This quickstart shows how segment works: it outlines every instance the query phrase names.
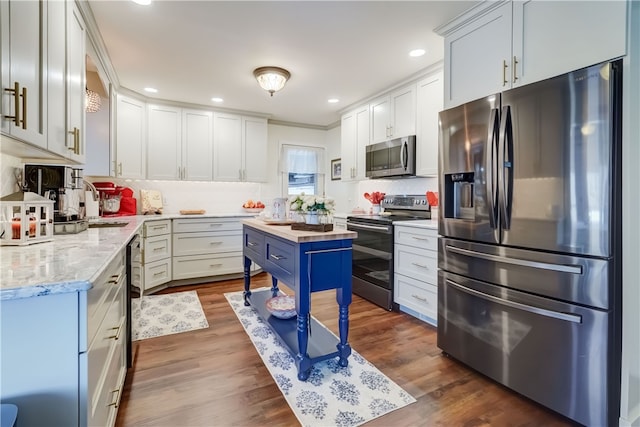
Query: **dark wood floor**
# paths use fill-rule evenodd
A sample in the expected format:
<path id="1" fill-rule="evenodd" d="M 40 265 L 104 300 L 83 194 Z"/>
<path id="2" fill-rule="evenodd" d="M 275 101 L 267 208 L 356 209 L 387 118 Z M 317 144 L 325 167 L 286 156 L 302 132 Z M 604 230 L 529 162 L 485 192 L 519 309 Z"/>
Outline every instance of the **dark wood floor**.
<path id="1" fill-rule="evenodd" d="M 160 293 L 197 289 L 210 328 L 134 342 L 135 360 L 128 374 L 119 409 L 116 426 L 293 426 L 299 424 L 228 303 L 223 294 L 244 289 L 242 279 L 209 284 L 168 289 Z M 390 313 L 354 295 L 350 311 L 349 343 L 363 356 L 417 399 L 416 403 L 371 421 L 367 426 L 567 426 L 571 424 L 565 419 L 485 378 L 453 360 L 445 357 L 436 346 L 436 329 L 404 313 Z M 311 314 L 337 334 L 337 308 L 334 291 L 313 294 Z M 270 276 L 264 273 L 252 278 L 252 287 L 270 286 Z"/>

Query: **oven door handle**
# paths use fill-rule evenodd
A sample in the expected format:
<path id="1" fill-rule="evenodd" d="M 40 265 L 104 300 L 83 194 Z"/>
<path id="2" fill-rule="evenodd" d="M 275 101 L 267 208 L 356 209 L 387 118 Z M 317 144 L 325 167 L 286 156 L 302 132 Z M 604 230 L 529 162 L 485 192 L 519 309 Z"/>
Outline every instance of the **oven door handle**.
<path id="1" fill-rule="evenodd" d="M 372 230 L 383 232 L 390 234 L 391 230 L 390 227 L 386 226 L 382 226 L 368 225 L 351 223 L 347 223 L 347 227 L 359 228 L 363 229 Z"/>
<path id="2" fill-rule="evenodd" d="M 507 306 L 516 309 L 540 315 L 574 323 L 582 323 L 582 316 L 578 315 L 553 311 L 512 301 L 493 296 L 464 286 L 454 282 L 449 279 L 445 279 L 447 284 L 461 291 L 472 295 L 495 303 L 501 305 Z"/>

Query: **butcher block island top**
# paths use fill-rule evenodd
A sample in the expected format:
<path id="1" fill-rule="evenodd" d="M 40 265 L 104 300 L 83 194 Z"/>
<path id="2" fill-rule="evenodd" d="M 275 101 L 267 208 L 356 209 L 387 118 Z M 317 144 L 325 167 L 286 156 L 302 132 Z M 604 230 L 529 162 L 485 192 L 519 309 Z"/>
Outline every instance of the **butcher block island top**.
<path id="1" fill-rule="evenodd" d="M 319 232 L 300 230 L 292 230 L 290 225 L 269 224 L 259 219 L 244 219 L 243 223 L 252 227 L 273 235 L 296 243 L 324 241 L 350 239 L 354 239 L 358 236 L 356 232 L 341 229 L 324 232 Z"/>

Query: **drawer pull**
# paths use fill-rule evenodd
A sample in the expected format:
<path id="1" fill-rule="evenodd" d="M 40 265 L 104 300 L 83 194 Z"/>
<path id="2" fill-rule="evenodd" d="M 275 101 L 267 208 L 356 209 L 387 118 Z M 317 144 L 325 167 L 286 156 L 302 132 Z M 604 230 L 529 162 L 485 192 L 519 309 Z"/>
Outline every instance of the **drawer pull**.
<path id="1" fill-rule="evenodd" d="M 286 257 L 280 255 L 276 255 L 272 254 L 269 256 L 274 259 L 279 260 L 286 259 Z"/>
<path id="2" fill-rule="evenodd" d="M 158 247 L 153 249 L 154 253 L 156 251 L 162 251 L 166 249 L 165 247 Z"/>
<path id="3" fill-rule="evenodd" d="M 155 277 L 162 276 L 166 273 L 163 271 L 159 272 L 157 272 L 152 275 Z"/>
<path id="4" fill-rule="evenodd" d="M 117 284 L 120 280 L 121 275 L 112 275 L 110 279 L 107 283 L 113 284 Z"/>
<path id="5" fill-rule="evenodd" d="M 427 299 L 423 297 L 417 296 L 419 295 L 412 294 L 412 297 L 416 299 L 425 303 L 427 303 Z"/>
<path id="6" fill-rule="evenodd" d="M 254 247 L 252 246 L 257 246 L 257 243 L 256 243 L 249 241 L 248 243 L 247 241 L 247 246 Z"/>
<path id="7" fill-rule="evenodd" d="M 222 264 L 220 263 L 216 264 L 210 264 L 209 267 L 213 268 L 217 268 L 222 266 Z"/>
<path id="8" fill-rule="evenodd" d="M 113 406 L 116 408 L 118 408 L 118 404 L 120 396 L 120 389 L 116 389 L 111 391 L 112 395 L 114 393 L 116 393 L 116 397 L 115 401 L 107 405 L 107 407 L 112 406 Z"/>
<path id="9" fill-rule="evenodd" d="M 162 225 L 158 226 L 153 226 L 152 228 L 155 230 L 159 230 L 166 229 L 166 226 Z"/>
<path id="10" fill-rule="evenodd" d="M 223 242 L 218 241 L 216 242 L 210 242 L 210 245 L 219 245 L 223 243 Z"/>
<path id="11" fill-rule="evenodd" d="M 215 227 L 223 225 L 220 223 L 210 223 L 210 227 Z"/>
<path id="12" fill-rule="evenodd" d="M 413 239 L 416 240 L 423 241 L 427 241 L 431 240 L 431 238 L 427 238 L 419 237 L 412 236 Z"/>
<path id="13" fill-rule="evenodd" d="M 412 265 L 416 266 L 417 267 L 425 269 L 429 269 L 428 266 L 413 262 L 412 261 Z"/>
<path id="14" fill-rule="evenodd" d="M 114 335 L 109 336 L 106 338 L 110 339 L 112 338 L 117 341 L 119 338 L 121 329 L 120 326 L 115 327 L 109 329 L 111 330 L 116 330 L 116 334 Z"/>

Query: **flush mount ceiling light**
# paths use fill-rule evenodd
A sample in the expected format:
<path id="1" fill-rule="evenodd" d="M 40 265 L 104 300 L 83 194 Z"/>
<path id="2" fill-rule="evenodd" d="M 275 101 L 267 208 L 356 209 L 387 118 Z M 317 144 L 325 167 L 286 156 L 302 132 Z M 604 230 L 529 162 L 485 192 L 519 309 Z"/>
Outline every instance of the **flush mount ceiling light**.
<path id="1" fill-rule="evenodd" d="M 86 112 L 93 113 L 99 111 L 101 106 L 101 100 L 100 96 L 97 92 L 87 89 L 86 90 Z"/>
<path id="2" fill-rule="evenodd" d="M 267 91 L 273 96 L 274 92 L 281 90 L 290 77 L 290 73 L 285 69 L 278 67 L 273 67 L 261 67 L 254 70 L 254 76 L 262 88 Z"/>

